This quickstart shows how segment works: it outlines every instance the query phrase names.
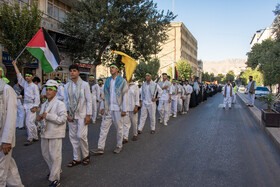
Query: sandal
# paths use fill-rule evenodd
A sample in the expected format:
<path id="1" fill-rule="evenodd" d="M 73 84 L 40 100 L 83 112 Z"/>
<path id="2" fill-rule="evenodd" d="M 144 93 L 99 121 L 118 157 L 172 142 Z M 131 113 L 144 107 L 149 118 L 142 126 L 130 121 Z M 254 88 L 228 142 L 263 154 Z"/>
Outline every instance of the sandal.
<path id="1" fill-rule="evenodd" d="M 88 156 L 84 158 L 82 162 L 84 166 L 85 165 L 88 165 L 90 162 L 90 156 Z"/>
<path id="2" fill-rule="evenodd" d="M 69 167 L 73 167 L 77 165 L 81 164 L 81 161 L 79 161 L 73 160 L 72 162 L 68 163 L 67 167 L 68 166 Z"/>

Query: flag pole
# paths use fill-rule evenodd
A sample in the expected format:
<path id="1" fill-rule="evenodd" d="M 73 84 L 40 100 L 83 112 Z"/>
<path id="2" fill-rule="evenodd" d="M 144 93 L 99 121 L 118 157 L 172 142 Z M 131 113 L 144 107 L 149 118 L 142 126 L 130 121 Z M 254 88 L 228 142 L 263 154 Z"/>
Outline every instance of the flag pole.
<path id="1" fill-rule="evenodd" d="M 26 48 L 27 47 L 25 47 L 16 58 L 15 61 L 19 58 Z"/>

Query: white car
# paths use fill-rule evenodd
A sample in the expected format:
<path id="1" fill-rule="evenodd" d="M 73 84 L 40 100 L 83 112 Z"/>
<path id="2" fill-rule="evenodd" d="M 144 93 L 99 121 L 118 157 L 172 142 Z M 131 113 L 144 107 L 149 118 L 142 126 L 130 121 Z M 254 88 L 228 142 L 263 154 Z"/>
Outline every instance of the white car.
<path id="1" fill-rule="evenodd" d="M 267 87 L 263 87 L 257 86 L 259 87 L 256 87 L 255 93 L 255 97 L 262 97 L 268 94 L 270 94 L 270 92 L 268 88 Z"/>
<path id="2" fill-rule="evenodd" d="M 245 86 L 244 85 L 240 85 L 238 89 L 240 91 L 238 92 L 244 93 L 245 91 Z"/>

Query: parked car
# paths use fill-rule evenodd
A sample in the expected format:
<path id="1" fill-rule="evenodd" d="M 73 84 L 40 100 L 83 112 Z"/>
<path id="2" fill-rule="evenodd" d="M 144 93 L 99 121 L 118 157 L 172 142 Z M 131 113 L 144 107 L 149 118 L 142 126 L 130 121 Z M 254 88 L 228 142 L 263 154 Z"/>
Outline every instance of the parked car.
<path id="1" fill-rule="evenodd" d="M 269 89 L 266 87 L 262 87 L 258 86 L 257 88 L 256 86 L 255 95 L 256 99 L 258 97 L 262 97 L 270 93 Z"/>
<path id="2" fill-rule="evenodd" d="M 244 85 L 240 85 L 238 89 L 240 91 L 238 92 L 244 93 L 245 91 L 245 86 Z"/>

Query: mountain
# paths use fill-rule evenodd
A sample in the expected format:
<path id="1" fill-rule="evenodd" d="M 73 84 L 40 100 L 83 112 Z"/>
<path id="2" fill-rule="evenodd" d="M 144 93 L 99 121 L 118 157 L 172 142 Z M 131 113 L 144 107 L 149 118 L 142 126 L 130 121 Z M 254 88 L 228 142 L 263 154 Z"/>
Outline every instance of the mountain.
<path id="1" fill-rule="evenodd" d="M 214 75 L 223 74 L 225 74 L 232 70 L 234 71 L 235 75 L 237 75 L 242 71 L 246 69 L 247 65 L 245 64 L 247 60 L 248 59 L 225 59 L 227 60 L 217 61 L 203 61 L 203 71 L 206 72 L 210 73 L 214 73 Z"/>

